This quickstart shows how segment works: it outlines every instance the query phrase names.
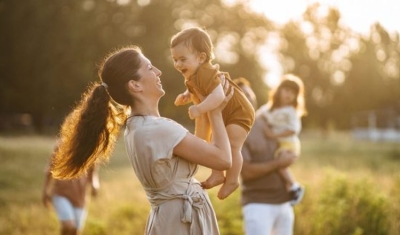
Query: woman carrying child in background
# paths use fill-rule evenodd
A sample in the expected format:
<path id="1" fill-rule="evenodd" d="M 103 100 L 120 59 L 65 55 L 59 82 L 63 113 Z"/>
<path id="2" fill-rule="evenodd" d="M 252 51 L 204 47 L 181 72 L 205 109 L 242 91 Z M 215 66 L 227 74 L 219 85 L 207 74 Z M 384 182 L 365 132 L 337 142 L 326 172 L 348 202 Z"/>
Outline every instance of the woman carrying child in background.
<path id="1" fill-rule="evenodd" d="M 297 77 L 291 74 L 288 74 L 283 76 L 282 80 L 278 87 L 271 92 L 269 102 L 261 108 L 267 121 L 271 125 L 271 129 L 266 129 L 265 133 L 267 137 L 278 140 L 279 144 L 279 147 L 275 153 L 275 157 L 279 157 L 283 155 L 294 155 L 297 159 L 300 155 L 300 142 L 298 135 L 301 130 L 301 117 L 306 115 L 304 96 L 304 86 L 302 81 Z M 286 182 L 287 190 L 293 194 L 294 198 L 291 202 L 292 206 L 300 202 L 304 194 L 304 188 L 296 181 L 289 168 L 280 168 L 280 173 Z"/>

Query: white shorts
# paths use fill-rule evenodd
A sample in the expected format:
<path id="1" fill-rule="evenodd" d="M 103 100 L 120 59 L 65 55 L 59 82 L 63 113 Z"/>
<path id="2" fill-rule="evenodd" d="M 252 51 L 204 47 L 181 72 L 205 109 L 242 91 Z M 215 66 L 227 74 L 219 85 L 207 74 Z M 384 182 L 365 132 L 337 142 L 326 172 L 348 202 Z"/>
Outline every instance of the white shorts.
<path id="1" fill-rule="evenodd" d="M 61 221 L 72 221 L 74 222 L 77 229 L 80 230 L 83 228 L 84 222 L 86 218 L 86 212 L 84 208 L 74 207 L 68 199 L 64 197 L 56 195 L 53 195 L 52 198 L 53 206 L 57 214 L 58 219 Z"/>
<path id="2" fill-rule="evenodd" d="M 293 235 L 294 219 L 294 214 L 293 209 L 289 202 L 281 204 L 274 204 L 252 203 L 248 204 L 243 207 L 243 214 L 244 220 L 245 234 L 250 235 Z"/>

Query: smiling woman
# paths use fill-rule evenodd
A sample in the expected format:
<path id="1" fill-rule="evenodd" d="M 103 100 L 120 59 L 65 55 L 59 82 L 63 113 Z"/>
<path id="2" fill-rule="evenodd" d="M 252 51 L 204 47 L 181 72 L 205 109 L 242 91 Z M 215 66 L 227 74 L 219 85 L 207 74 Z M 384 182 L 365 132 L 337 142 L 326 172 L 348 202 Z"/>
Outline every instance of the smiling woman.
<path id="1" fill-rule="evenodd" d="M 118 50 L 107 56 L 99 70 L 99 75 L 101 82 L 91 85 L 78 106 L 71 113 L 63 123 L 61 134 L 61 144 L 56 152 L 51 171 L 56 178 L 74 178 L 82 175 L 102 158 L 108 158 L 113 147 L 121 124 L 126 123 L 124 138 L 127 153 L 137 177 L 146 192 L 148 200 L 152 207 L 149 217 L 145 234 L 161 235 L 186 234 L 198 235 L 203 234 L 220 234 L 213 208 L 206 192 L 194 177 L 199 164 L 215 170 L 227 170 L 231 165 L 231 149 L 229 144 L 227 132 L 223 123 L 221 111 L 232 96 L 223 94 L 223 102 L 217 107 L 208 113 L 213 133 L 213 143 L 206 143 L 201 139 L 189 133 L 187 129 L 172 120 L 160 116 L 158 106 L 160 98 L 165 94 L 160 79 L 161 73 L 142 52 L 138 47 L 133 46 Z M 127 117 L 126 109 L 130 109 L 130 117 Z"/>

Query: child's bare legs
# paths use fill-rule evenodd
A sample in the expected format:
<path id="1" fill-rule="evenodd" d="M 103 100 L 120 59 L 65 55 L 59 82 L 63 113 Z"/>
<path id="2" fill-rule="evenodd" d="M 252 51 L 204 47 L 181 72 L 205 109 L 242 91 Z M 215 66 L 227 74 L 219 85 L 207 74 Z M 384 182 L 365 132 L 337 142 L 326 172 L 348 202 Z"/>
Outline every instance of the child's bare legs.
<path id="1" fill-rule="evenodd" d="M 76 227 L 75 226 L 74 222 L 70 220 L 66 221 L 62 221 L 61 224 L 61 235 L 77 235 L 78 233 L 78 231 Z"/>
<path id="2" fill-rule="evenodd" d="M 231 146 L 232 156 L 232 167 L 226 171 L 226 175 L 225 182 L 220 180 L 223 175 L 223 171 L 213 171 L 209 178 L 204 182 L 205 188 L 211 188 L 224 182 L 218 193 L 218 198 L 222 200 L 229 196 L 233 192 L 239 187 L 239 179 L 240 173 L 242 166 L 243 161 L 241 151 L 244 142 L 247 137 L 247 133 L 240 125 L 231 124 L 226 127 Z"/>
<path id="3" fill-rule="evenodd" d="M 304 187 L 299 184 L 295 179 L 288 166 L 279 170 L 280 175 L 284 178 L 286 185 L 287 190 L 292 193 L 293 197 L 293 199 L 289 203 L 293 206 L 299 203 L 302 199 L 305 191 Z M 285 154 L 289 154 L 294 155 L 297 159 L 298 155 L 297 157 L 292 151 L 288 150 L 285 150 L 280 153 L 278 157 L 280 157 Z"/>
<path id="4" fill-rule="evenodd" d="M 284 178 L 286 185 L 287 190 L 290 191 L 291 188 L 296 182 L 293 175 L 290 170 L 289 168 L 283 168 L 279 170 L 280 175 Z"/>
<path id="5" fill-rule="evenodd" d="M 297 184 L 297 182 L 294 177 L 289 168 L 290 167 L 286 167 L 279 170 L 280 175 L 282 176 L 285 181 L 287 190 L 290 191 L 295 184 Z M 286 155 L 291 154 L 289 155 L 293 155 L 295 154 L 291 151 L 287 150 L 283 150 L 281 151 L 278 157 L 283 156 L 281 155 Z M 297 156 L 296 157 L 297 159 Z"/>

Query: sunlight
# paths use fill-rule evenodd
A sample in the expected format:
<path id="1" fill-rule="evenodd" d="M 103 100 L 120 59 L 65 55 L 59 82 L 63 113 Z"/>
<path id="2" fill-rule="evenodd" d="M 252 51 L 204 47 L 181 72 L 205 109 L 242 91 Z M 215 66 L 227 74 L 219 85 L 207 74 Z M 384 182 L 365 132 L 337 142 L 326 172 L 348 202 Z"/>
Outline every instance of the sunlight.
<path id="1" fill-rule="evenodd" d="M 278 24 L 284 24 L 291 20 L 295 20 L 301 17 L 302 13 L 306 10 L 307 6 L 314 3 L 319 3 L 323 6 L 330 6 L 335 7 L 341 12 L 341 23 L 360 33 L 365 33 L 369 31 L 370 25 L 376 22 L 380 22 L 384 27 L 390 31 L 400 31 L 400 21 L 394 20 L 400 10 L 400 1 L 384 0 L 364 0 L 366 1 L 352 0 L 341 1 L 333 0 L 284 0 L 276 1 L 254 0 L 248 0 L 247 3 L 252 10 L 256 12 L 265 14 L 266 17 Z M 242 0 L 223 0 L 231 4 L 234 2 L 247 2 Z M 321 8 L 322 14 L 325 8 Z"/>
<path id="2" fill-rule="evenodd" d="M 279 26 L 281 26 L 292 20 L 300 20 L 308 5 L 319 3 L 321 6 L 316 17 L 322 16 L 326 15 L 329 7 L 334 7 L 339 10 L 341 17 L 339 22 L 342 26 L 364 35 L 369 34 L 371 25 L 378 22 L 386 29 L 390 32 L 400 32 L 400 21 L 395 20 L 400 9 L 400 1 L 382 0 L 367 0 L 363 1 L 355 0 L 337 1 L 339 0 L 284 0 L 276 1 L 254 0 L 223 0 L 227 6 L 231 6 L 237 3 L 242 3 L 247 7 L 253 11 L 264 15 Z M 274 41 L 269 37 L 266 43 L 265 47 L 260 48 L 259 53 L 261 62 L 268 72 L 265 78 L 267 85 L 274 86 L 279 82 L 281 74 L 291 66 L 284 63 L 286 68 L 282 68 L 275 48 L 283 45 Z M 356 52 L 360 50 L 357 40 L 349 38 L 343 38 L 347 43 L 347 47 L 341 49 L 334 54 L 332 59 L 336 61 L 344 61 L 339 65 L 340 69 L 331 76 L 335 84 L 343 83 L 344 71 L 348 71 L 351 66 L 345 58 L 349 53 Z M 327 40 L 319 40 L 311 37 L 307 38 L 307 44 L 310 49 L 310 57 L 315 60 L 318 60 L 323 52 L 330 49 L 329 40 L 332 36 L 328 30 L 321 35 Z M 312 34 L 314 29 L 311 24 L 305 23 L 301 25 L 301 30 L 306 34 Z M 392 65 L 389 62 L 385 69 L 388 74 L 397 74 L 398 70 L 393 69 Z M 386 55 L 377 51 L 379 60 L 384 60 Z M 376 37 L 376 35 L 371 36 Z"/>

